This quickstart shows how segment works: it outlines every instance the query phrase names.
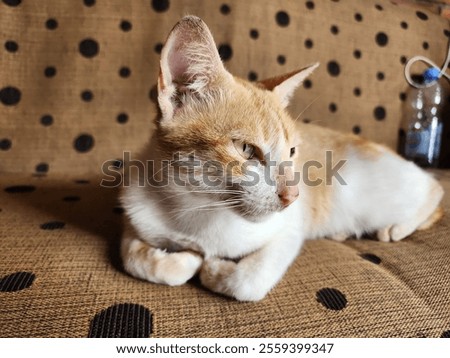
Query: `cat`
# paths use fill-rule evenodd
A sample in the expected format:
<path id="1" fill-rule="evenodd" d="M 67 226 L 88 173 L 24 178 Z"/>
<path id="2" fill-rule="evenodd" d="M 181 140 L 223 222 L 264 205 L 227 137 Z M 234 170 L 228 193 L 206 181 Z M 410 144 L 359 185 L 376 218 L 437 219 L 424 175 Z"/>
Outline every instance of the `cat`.
<path id="1" fill-rule="evenodd" d="M 121 253 L 125 270 L 137 278 L 167 285 L 182 285 L 198 273 L 202 284 L 213 291 L 243 301 L 257 301 L 263 299 L 280 280 L 298 254 L 305 239 L 328 237 L 341 241 L 351 235 L 359 236 L 367 232 L 374 232 L 381 241 L 399 241 L 416 230 L 428 228 L 443 215 L 439 206 L 444 190 L 432 176 L 385 147 L 365 140 L 353 134 L 345 134 L 310 124 L 296 123 L 285 110 L 295 90 L 319 64 L 314 64 L 298 71 L 256 83 L 251 83 L 233 76 L 224 68 L 210 30 L 200 18 L 186 15 L 172 30 L 162 50 L 158 83 L 158 101 L 160 113 L 156 121 L 156 128 L 148 144 L 139 157 L 145 170 L 133 176 L 133 168 L 128 168 L 129 185 L 122 188 L 120 198 L 126 213 Z M 304 175 L 298 183 L 294 180 L 299 170 Z"/>

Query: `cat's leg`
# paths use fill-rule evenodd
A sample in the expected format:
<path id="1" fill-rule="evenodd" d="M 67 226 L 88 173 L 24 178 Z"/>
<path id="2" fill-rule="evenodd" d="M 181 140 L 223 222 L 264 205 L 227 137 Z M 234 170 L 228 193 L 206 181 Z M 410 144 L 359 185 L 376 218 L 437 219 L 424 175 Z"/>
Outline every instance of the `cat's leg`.
<path id="1" fill-rule="evenodd" d="M 200 255 L 191 251 L 169 252 L 165 250 L 152 246 L 136 237 L 130 235 L 131 230 L 127 230 L 123 239 L 122 238 L 121 253 L 124 267 L 126 271 L 135 277 L 155 283 L 166 284 L 171 286 L 182 285 L 195 275 L 199 270 L 203 260 Z"/>
<path id="2" fill-rule="evenodd" d="M 242 301 L 257 301 L 263 299 L 266 295 L 278 282 L 282 277 L 297 255 L 303 239 L 298 234 L 282 238 L 277 238 L 261 249 L 243 258 L 238 262 L 216 258 L 206 258 L 200 272 L 200 279 L 203 285 L 215 292 L 230 296 Z"/>
<path id="3" fill-rule="evenodd" d="M 439 183 L 435 182 L 432 182 L 431 188 L 427 199 L 424 205 L 422 205 L 416 210 L 415 215 L 408 220 L 404 222 L 392 225 L 381 229 L 377 231 L 377 236 L 380 241 L 388 242 L 391 241 L 399 241 L 410 235 L 417 230 L 424 230 L 430 227 L 442 217 L 444 213 L 442 208 L 438 206 L 444 194 L 443 190 Z"/>

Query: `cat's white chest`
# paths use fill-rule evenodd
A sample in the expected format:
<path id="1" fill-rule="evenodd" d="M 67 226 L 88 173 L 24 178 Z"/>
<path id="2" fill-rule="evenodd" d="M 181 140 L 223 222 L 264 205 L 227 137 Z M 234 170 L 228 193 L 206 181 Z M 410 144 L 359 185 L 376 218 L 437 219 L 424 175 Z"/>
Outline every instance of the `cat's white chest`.
<path id="1" fill-rule="evenodd" d="M 142 188 L 130 187 L 122 195 L 123 204 L 129 208 L 128 212 L 131 221 L 141 238 L 153 245 L 171 250 L 184 250 L 189 249 L 200 252 L 206 257 L 212 256 L 228 258 L 237 258 L 258 250 L 269 242 L 286 235 L 299 235 L 300 241 L 300 207 L 297 202 L 281 212 L 274 213 L 264 221 L 258 222 L 248 221 L 230 209 L 218 211 L 201 211 L 189 213 L 175 217 L 168 215 L 164 207 L 158 204 L 158 201 L 146 195 L 142 195 Z"/>

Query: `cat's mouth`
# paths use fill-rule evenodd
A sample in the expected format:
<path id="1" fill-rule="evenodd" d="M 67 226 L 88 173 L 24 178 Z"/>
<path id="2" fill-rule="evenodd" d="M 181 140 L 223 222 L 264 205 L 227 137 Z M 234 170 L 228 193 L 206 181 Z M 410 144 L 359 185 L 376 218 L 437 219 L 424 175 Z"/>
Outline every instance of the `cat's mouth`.
<path id="1" fill-rule="evenodd" d="M 284 206 L 272 204 L 274 205 L 247 205 L 249 204 L 237 207 L 236 206 L 233 210 L 237 213 L 242 217 L 249 221 L 254 222 L 262 222 L 268 219 L 274 214 L 283 210 Z"/>

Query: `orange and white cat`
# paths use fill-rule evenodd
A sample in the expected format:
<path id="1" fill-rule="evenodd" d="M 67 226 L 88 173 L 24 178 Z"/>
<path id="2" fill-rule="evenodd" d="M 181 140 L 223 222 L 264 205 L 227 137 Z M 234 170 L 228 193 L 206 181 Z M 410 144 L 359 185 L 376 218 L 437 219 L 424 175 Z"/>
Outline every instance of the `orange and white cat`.
<path id="1" fill-rule="evenodd" d="M 427 228 L 443 214 L 438 206 L 443 194 L 442 188 L 433 177 L 383 146 L 349 135 L 308 124 L 296 124 L 285 109 L 294 91 L 318 65 L 314 65 L 293 73 L 254 84 L 232 76 L 223 66 L 210 31 L 201 19 L 188 15 L 173 28 L 162 51 L 158 84 L 158 99 L 160 111 L 156 129 L 148 145 L 139 158 L 146 168 L 134 178 L 129 171 L 130 185 L 122 189 L 121 200 L 126 212 L 126 221 L 121 250 L 124 266 L 131 275 L 152 282 L 180 286 L 199 272 L 202 284 L 213 291 L 245 301 L 261 300 L 278 282 L 298 254 L 304 240 L 325 236 L 340 240 L 367 232 L 375 232 L 381 241 L 399 241 L 418 229 Z M 296 173 L 301 173 L 301 181 L 295 182 Z"/>

